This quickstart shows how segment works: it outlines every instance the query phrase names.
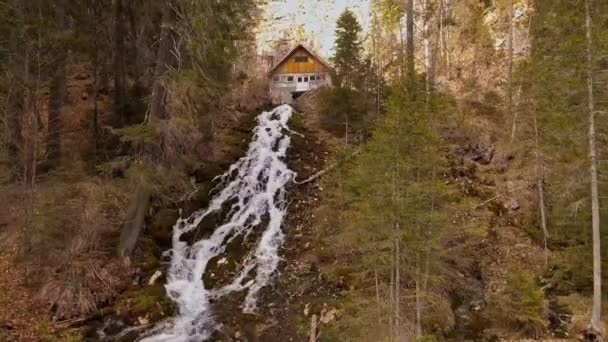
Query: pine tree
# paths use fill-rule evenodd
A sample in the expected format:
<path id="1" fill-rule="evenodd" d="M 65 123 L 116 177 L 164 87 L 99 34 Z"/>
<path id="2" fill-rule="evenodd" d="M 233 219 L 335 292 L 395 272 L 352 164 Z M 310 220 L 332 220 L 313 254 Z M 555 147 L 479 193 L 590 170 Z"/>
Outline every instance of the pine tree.
<path id="1" fill-rule="evenodd" d="M 332 59 L 336 72 L 338 80 L 338 85 L 351 89 L 355 86 L 355 76 L 361 65 L 361 57 L 362 45 L 360 36 L 362 29 L 354 14 L 351 10 L 347 9 L 339 17 L 336 24 L 336 39 L 334 55 Z"/>

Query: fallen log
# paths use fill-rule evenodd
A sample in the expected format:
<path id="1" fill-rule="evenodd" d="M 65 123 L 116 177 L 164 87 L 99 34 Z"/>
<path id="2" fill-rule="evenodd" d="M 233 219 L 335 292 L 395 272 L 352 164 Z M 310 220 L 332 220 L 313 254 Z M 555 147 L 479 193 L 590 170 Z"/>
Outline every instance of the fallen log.
<path id="1" fill-rule="evenodd" d="M 361 152 L 361 151 L 362 150 L 358 149 L 345 158 L 345 160 L 341 163 L 334 163 L 327 167 L 319 171 L 307 178 L 301 181 L 295 180 L 294 179 L 294 183 L 298 185 L 302 185 L 313 181 L 320 177 L 329 171 L 341 165 L 342 164 L 347 162 L 355 156 Z"/>
<path id="2" fill-rule="evenodd" d="M 126 220 L 121 233 L 117 252 L 119 256 L 128 262 L 131 255 L 134 249 L 140 234 L 143 229 L 144 221 L 150 203 L 151 191 L 147 185 L 140 183 L 137 187 L 136 192 L 129 207 Z"/>

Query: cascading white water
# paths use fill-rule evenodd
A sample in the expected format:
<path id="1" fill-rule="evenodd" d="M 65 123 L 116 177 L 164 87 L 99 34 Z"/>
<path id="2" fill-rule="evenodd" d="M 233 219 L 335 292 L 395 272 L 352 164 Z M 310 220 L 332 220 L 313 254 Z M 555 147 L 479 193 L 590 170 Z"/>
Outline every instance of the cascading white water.
<path id="1" fill-rule="evenodd" d="M 284 237 L 281 228 L 287 205 L 285 185 L 295 177 L 295 173 L 289 170 L 284 160 L 290 143 L 288 122 L 294 110 L 288 105 L 282 105 L 269 112 L 264 112 L 257 117 L 257 125 L 246 155 L 233 164 L 225 174 L 221 176 L 217 191 L 207 208 L 196 212 L 187 218 L 178 220 L 173 229 L 173 245 L 166 289 L 169 296 L 177 305 L 178 315 L 143 340 L 148 342 L 171 341 L 201 341 L 209 338 L 217 327 L 210 311 L 211 301 L 236 291 L 248 290 L 242 306 L 243 312 L 253 312 L 256 307 L 258 293 L 271 279 L 277 268 L 280 259 L 278 252 Z M 211 259 L 220 256 L 225 250 L 227 245 L 237 237 L 247 237 L 256 229 L 264 229 L 255 248 L 245 259 L 234 279 L 227 285 L 214 289 L 205 289 L 203 276 Z M 179 239 L 182 235 L 197 228 L 206 216 L 228 209 L 226 221 L 218 226 L 209 237 L 195 242 L 191 245 Z"/>

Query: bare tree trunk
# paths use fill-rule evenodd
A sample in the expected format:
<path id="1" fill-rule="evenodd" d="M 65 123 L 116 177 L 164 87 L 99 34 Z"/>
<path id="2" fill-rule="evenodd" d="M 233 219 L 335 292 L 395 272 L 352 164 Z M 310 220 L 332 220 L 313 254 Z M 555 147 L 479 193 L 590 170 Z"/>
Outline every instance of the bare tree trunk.
<path id="1" fill-rule="evenodd" d="M 432 68 L 430 39 L 429 26 L 430 16 L 429 0 L 424 0 L 424 12 L 423 35 L 424 55 L 425 73 L 426 71 L 425 84 L 425 100 L 428 102 L 430 96 L 432 85 L 432 76 L 433 72 Z"/>
<path id="2" fill-rule="evenodd" d="M 316 314 L 313 314 L 311 317 L 310 329 L 309 334 L 309 342 L 317 342 L 318 340 L 318 325 L 319 321 Z"/>
<path id="3" fill-rule="evenodd" d="M 67 61 L 68 53 L 65 46 L 60 46 L 57 50 L 53 73 L 49 88 L 48 121 L 47 159 L 49 167 L 53 168 L 59 166 L 61 162 L 62 151 L 61 147 L 62 129 L 62 108 L 66 97 L 67 85 Z M 66 16 L 64 10 L 64 4 L 59 4 L 55 10 L 55 17 L 60 31 L 64 31 L 67 27 Z"/>
<path id="4" fill-rule="evenodd" d="M 449 43 L 451 38 L 450 31 L 449 27 L 444 35 L 445 43 L 444 42 L 445 50 L 445 75 L 449 80 L 451 76 L 452 58 L 450 54 L 450 47 Z M 452 12 L 447 12 L 450 13 Z"/>
<path id="5" fill-rule="evenodd" d="M 375 84 L 376 90 L 376 112 L 375 119 L 379 117 L 380 111 L 380 60 L 378 51 L 378 47 L 377 36 L 376 32 L 372 32 L 372 46 L 374 62 L 375 81 L 376 85 Z M 374 12 L 374 20 L 376 20 L 376 15 Z"/>
<path id="6" fill-rule="evenodd" d="M 404 37 L 403 28 L 400 22 L 399 27 L 399 42 L 400 46 L 399 51 L 399 66 L 398 70 L 399 74 L 398 76 L 400 79 L 403 78 L 406 73 L 404 71 L 405 62 L 404 43 Z"/>
<path id="7" fill-rule="evenodd" d="M 416 260 L 416 268 L 415 291 L 415 303 L 416 307 L 415 310 L 416 318 L 415 326 L 416 330 L 415 333 L 417 338 L 420 338 L 422 335 L 422 312 L 421 304 L 420 272 L 420 259 L 417 251 Z"/>
<path id="8" fill-rule="evenodd" d="M 592 228 L 593 246 L 593 299 L 592 316 L 590 324 L 590 329 L 596 333 L 601 335 L 601 293 L 602 289 L 601 284 L 601 275 L 600 214 L 597 161 L 596 139 L 595 116 L 593 80 L 592 68 L 593 58 L 592 49 L 593 45 L 592 34 L 591 5 L 591 0 L 585 0 L 586 21 L 587 59 L 587 80 L 589 123 L 588 140 L 589 138 L 589 149 L 591 189 Z"/>
<path id="9" fill-rule="evenodd" d="M 62 152 L 61 146 L 62 128 L 62 109 L 66 95 L 66 70 L 67 56 L 65 50 L 61 49 L 58 53 L 53 77 L 50 82 L 49 97 L 48 124 L 47 159 L 49 167 L 56 167 L 60 165 Z"/>
<path id="10" fill-rule="evenodd" d="M 380 293 L 379 289 L 378 272 L 377 267 L 375 267 L 374 270 L 375 290 L 376 299 L 377 311 L 377 316 L 378 324 L 380 325 L 382 321 L 381 316 L 382 311 L 381 310 Z"/>
<path id="11" fill-rule="evenodd" d="M 17 29 L 13 29 L 9 38 L 10 50 L 15 52 L 14 57 L 10 59 L 11 66 L 9 76 L 9 80 L 12 86 L 8 90 L 7 98 L 6 131 L 6 151 L 10 177 L 11 181 L 16 181 L 22 176 L 24 167 L 24 160 L 23 155 L 24 147 L 23 124 L 25 115 L 26 97 L 26 79 L 27 65 L 25 65 L 27 50 L 27 45 L 19 43 Z M 19 1 L 13 1 L 10 5 L 16 9 L 16 15 L 22 17 L 24 11 L 23 4 Z"/>
<path id="12" fill-rule="evenodd" d="M 348 131 L 349 127 L 348 114 L 349 113 L 345 112 L 345 146 L 348 146 Z"/>
<path id="13" fill-rule="evenodd" d="M 140 234 L 143 229 L 144 221 L 149 205 L 151 193 L 147 186 L 142 183 L 140 183 L 137 188 L 134 197 L 128 210 L 127 217 L 122 230 L 118 247 L 118 255 L 128 260 L 134 249 Z"/>
<path id="14" fill-rule="evenodd" d="M 123 125 L 127 123 L 127 118 L 125 117 L 126 101 L 126 95 L 125 91 L 126 87 L 126 54 L 124 41 L 126 34 L 123 0 L 114 0 L 115 13 L 114 22 L 114 44 L 115 42 L 114 54 L 114 109 L 117 122 Z"/>
<path id="15" fill-rule="evenodd" d="M 439 20 L 438 27 L 439 33 L 438 31 L 439 37 L 439 54 L 441 57 L 445 57 L 445 51 L 444 30 L 444 25 L 445 7 L 444 0 L 439 0 Z"/>
<path id="16" fill-rule="evenodd" d="M 401 300 L 400 295 L 400 246 L 399 237 L 398 235 L 396 240 L 395 271 L 395 315 L 396 337 L 397 341 L 402 341 L 401 334 L 401 327 L 400 308 L 400 304 Z M 399 230 L 399 226 L 397 223 L 397 231 Z"/>
<path id="17" fill-rule="evenodd" d="M 414 30 L 414 0 L 407 0 L 406 7 L 406 33 L 407 37 L 406 44 L 407 62 L 408 84 L 408 90 L 410 98 L 413 100 L 416 98 L 415 65 L 415 61 Z"/>
<path id="18" fill-rule="evenodd" d="M 513 79 L 513 15 L 513 0 L 509 0 L 509 31 L 508 35 L 509 39 L 508 56 L 507 94 L 508 101 L 507 106 L 507 110 L 508 114 L 512 119 L 511 141 L 512 143 L 515 136 L 517 118 L 517 113 L 513 113 Z"/>
<path id="19" fill-rule="evenodd" d="M 94 164 L 97 164 L 98 149 L 99 133 L 99 106 L 98 104 L 99 88 L 99 40 L 98 36 L 99 32 L 98 28 L 99 24 L 96 19 L 94 31 L 94 40 L 93 63 L 93 98 L 94 104 L 92 125 L 93 155 Z M 94 16 L 96 18 L 98 17 L 98 10 L 96 5 L 93 10 Z"/>
<path id="20" fill-rule="evenodd" d="M 20 84 L 16 84 L 10 91 L 8 97 L 6 142 L 7 148 L 7 160 L 9 164 L 9 170 L 13 181 L 18 179 L 22 173 L 23 164 L 22 157 L 22 150 L 24 141 L 22 132 L 24 111 L 24 99 L 23 86 Z"/>
<path id="21" fill-rule="evenodd" d="M 394 243 L 395 247 L 393 256 L 394 260 L 394 270 L 395 274 L 394 291 L 394 314 L 395 338 L 397 341 L 401 341 L 401 331 L 400 308 L 401 301 L 400 294 L 400 225 L 397 219 L 395 218 L 394 226 L 395 234 L 395 239 Z M 398 196 L 396 184 L 397 176 L 397 170 L 395 166 L 393 168 L 391 184 L 392 182 L 392 192 L 391 197 L 393 201 L 396 201 Z"/>
<path id="22" fill-rule="evenodd" d="M 161 26 L 161 35 L 159 44 L 155 69 L 149 116 L 151 120 L 161 119 L 165 119 L 169 118 L 166 108 L 166 89 L 162 79 L 168 69 L 171 57 L 171 34 L 168 25 L 172 22 L 175 15 L 170 3 L 166 3 L 164 8 Z"/>
<path id="23" fill-rule="evenodd" d="M 394 307 L 395 303 L 395 294 L 394 296 L 395 283 L 394 278 L 395 280 L 395 254 L 393 245 L 391 244 L 390 250 L 391 256 L 390 278 L 389 295 L 389 308 Z M 393 314 L 394 310 L 389 310 L 389 315 L 390 341 L 392 341 L 396 334 L 395 322 L 395 318 Z"/>
<path id="24" fill-rule="evenodd" d="M 141 84 L 141 78 L 144 72 L 145 66 L 144 59 L 140 55 L 140 51 L 141 41 L 143 34 L 138 34 L 138 23 L 137 18 L 134 12 L 134 1 L 128 1 L 126 7 L 126 16 L 128 19 L 130 31 L 131 38 L 132 63 L 134 71 L 135 84 Z"/>
<path id="25" fill-rule="evenodd" d="M 539 207 L 541 219 L 541 225 L 543 233 L 544 243 L 545 263 L 545 267 L 548 263 L 548 244 L 547 246 L 548 233 L 545 207 L 544 186 L 544 173 L 543 164 L 541 159 L 539 139 L 538 125 L 537 120 L 536 110 L 534 110 L 533 119 L 534 123 L 535 145 L 536 171 L 537 188 L 539 199 Z"/>

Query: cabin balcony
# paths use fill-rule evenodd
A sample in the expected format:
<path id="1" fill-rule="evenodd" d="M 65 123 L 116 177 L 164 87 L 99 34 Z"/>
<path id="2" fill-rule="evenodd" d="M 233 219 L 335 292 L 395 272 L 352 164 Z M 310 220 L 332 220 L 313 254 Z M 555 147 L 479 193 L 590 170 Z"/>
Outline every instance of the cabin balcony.
<path id="1" fill-rule="evenodd" d="M 289 103 L 301 93 L 324 86 L 330 86 L 331 83 L 329 75 L 325 73 L 319 73 L 317 74 L 282 74 L 273 76 L 270 88 L 270 93 L 273 103 L 279 104 L 280 103 Z"/>

